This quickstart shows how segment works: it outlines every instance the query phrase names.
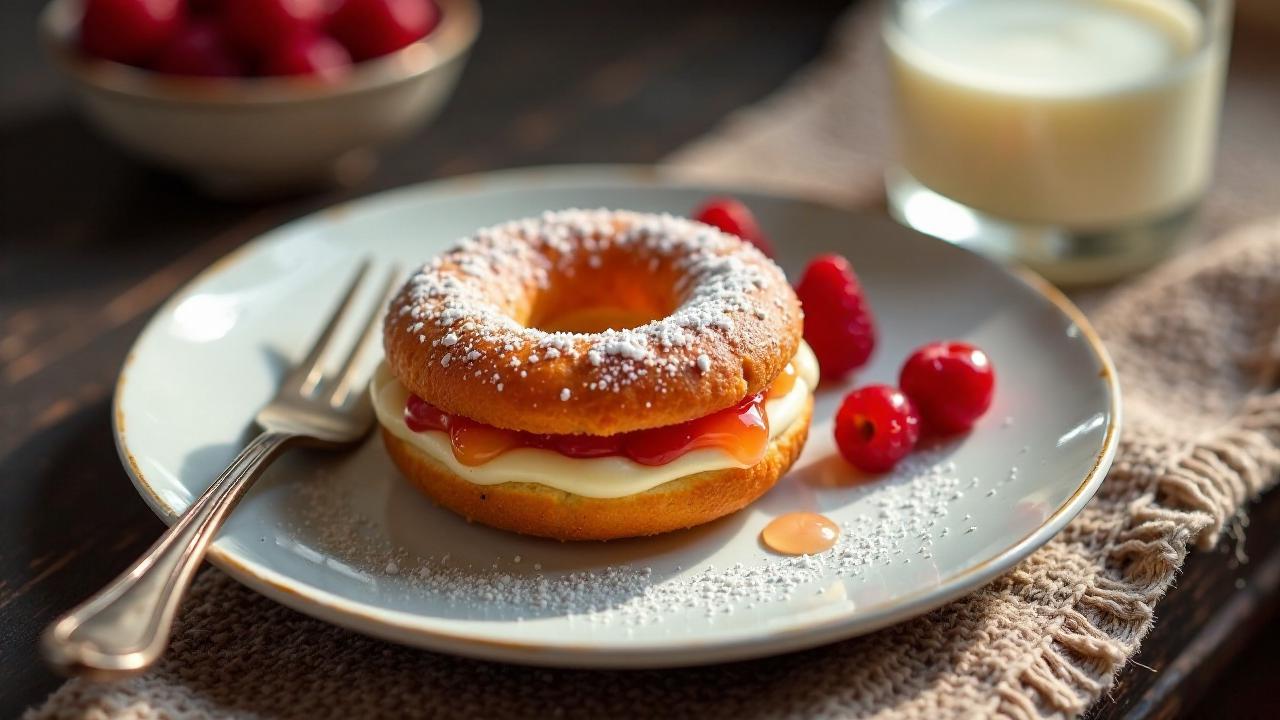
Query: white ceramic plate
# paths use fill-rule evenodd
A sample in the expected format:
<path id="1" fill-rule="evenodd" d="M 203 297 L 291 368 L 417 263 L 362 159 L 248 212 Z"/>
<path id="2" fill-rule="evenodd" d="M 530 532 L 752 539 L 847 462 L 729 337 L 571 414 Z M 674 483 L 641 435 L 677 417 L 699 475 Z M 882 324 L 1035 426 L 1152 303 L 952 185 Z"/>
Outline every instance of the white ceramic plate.
<path id="1" fill-rule="evenodd" d="M 809 444 L 794 469 L 766 496 L 744 511 L 703 527 L 648 539 L 572 544 L 528 538 L 473 525 L 433 505 L 400 479 L 376 439 L 348 456 L 290 453 L 269 472 L 211 546 L 211 561 L 251 587 L 306 614 L 397 642 L 477 657 L 536 664 L 601 667 L 675 666 L 745 658 L 798 649 L 861 634 L 924 612 L 989 582 L 1057 533 L 1093 495 L 1113 457 L 1119 425 L 1118 388 L 1107 354 L 1079 312 L 1045 284 L 884 219 L 780 197 L 734 192 L 754 209 L 792 276 L 818 251 L 840 251 L 854 261 L 878 318 L 882 337 L 871 364 L 844 386 L 820 389 Z M 116 432 L 120 453 L 143 498 L 169 522 L 199 494 L 249 437 L 251 417 L 273 392 L 286 366 L 302 355 L 359 257 L 416 264 L 480 226 L 556 208 L 606 206 L 684 214 L 718 188 L 683 185 L 642 169 L 576 168 L 507 172 L 410 187 L 338 207 L 278 228 L 210 268 L 166 303 L 139 338 L 116 389 Z M 830 419 L 843 393 L 855 383 L 892 382 L 911 348 L 950 336 L 974 341 L 989 351 L 999 376 L 995 406 L 970 435 L 924 450 L 893 475 L 875 480 L 860 479 L 834 452 Z M 835 550 L 806 560 L 772 556 L 757 539 L 772 516 L 813 508 L 847 526 Z"/>

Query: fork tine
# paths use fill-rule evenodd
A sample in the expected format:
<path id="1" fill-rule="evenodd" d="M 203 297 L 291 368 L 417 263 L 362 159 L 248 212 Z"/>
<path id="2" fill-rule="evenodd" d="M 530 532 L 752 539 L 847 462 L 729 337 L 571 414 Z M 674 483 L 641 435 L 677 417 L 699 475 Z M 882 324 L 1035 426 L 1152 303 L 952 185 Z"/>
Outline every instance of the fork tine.
<path id="1" fill-rule="evenodd" d="M 370 259 L 364 259 L 344 295 L 339 306 L 303 361 L 299 363 L 286 380 L 285 387 L 296 385 L 300 394 L 306 396 L 311 394 L 322 380 L 324 373 L 323 361 L 334 332 L 352 305 L 358 290 L 370 268 L 371 264 Z"/>
<path id="2" fill-rule="evenodd" d="M 401 268 L 397 265 L 393 265 L 389 272 L 378 301 L 367 316 L 362 334 L 345 361 L 338 376 L 338 380 L 330 400 L 331 406 L 338 407 L 345 403 L 356 383 L 360 372 L 361 360 L 372 343 L 382 314 L 399 286 L 402 275 Z"/>

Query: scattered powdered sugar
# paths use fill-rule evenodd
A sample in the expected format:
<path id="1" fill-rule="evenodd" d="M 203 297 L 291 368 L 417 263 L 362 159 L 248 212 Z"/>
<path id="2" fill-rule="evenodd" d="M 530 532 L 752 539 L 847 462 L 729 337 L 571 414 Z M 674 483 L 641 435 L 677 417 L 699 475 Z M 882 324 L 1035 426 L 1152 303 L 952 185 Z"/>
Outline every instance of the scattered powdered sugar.
<path id="1" fill-rule="evenodd" d="M 584 569 L 562 569 L 566 555 L 531 557 L 534 548 L 513 537 L 522 553 L 487 559 L 456 557 L 465 550 L 423 557 L 389 545 L 385 537 L 377 538 L 377 524 L 359 517 L 353 489 L 345 490 L 346 497 L 307 497 L 303 507 L 319 516 L 306 522 L 308 533 L 333 537 L 322 542 L 352 566 L 370 567 L 396 577 L 397 587 L 409 596 L 425 596 L 465 612 L 520 619 L 563 615 L 594 623 L 616 623 L 628 626 L 657 623 L 690 613 L 714 617 L 815 593 L 832 581 L 880 583 L 893 566 L 933 560 L 936 545 L 970 542 L 978 528 L 969 514 L 957 519 L 950 510 L 969 482 L 959 476 L 955 463 L 941 460 L 942 454 L 924 451 L 905 460 L 893 477 L 869 488 L 861 504 L 862 512 L 841 522 L 841 534 L 833 548 L 813 556 L 781 557 L 761 551 L 754 561 L 722 567 L 707 565 L 685 569 L 656 557 L 641 562 Z M 302 492 L 323 494 L 324 483 L 309 483 Z"/>

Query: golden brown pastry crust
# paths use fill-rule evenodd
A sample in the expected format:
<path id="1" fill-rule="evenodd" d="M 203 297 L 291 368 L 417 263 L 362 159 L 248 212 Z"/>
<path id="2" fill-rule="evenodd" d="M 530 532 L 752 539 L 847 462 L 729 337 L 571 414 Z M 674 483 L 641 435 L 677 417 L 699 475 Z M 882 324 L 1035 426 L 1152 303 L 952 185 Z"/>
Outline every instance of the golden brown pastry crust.
<path id="1" fill-rule="evenodd" d="M 484 230 L 435 259 L 411 279 L 392 302 L 383 331 L 388 367 L 407 389 L 442 410 L 498 427 L 539 433 L 607 435 L 680 423 L 716 412 L 768 387 L 796 352 L 803 330 L 799 301 L 780 269 L 751 245 L 708 226 L 679 218 L 615 211 L 566 211 Z M 536 326 L 554 326 L 555 316 L 605 300 L 658 320 L 619 333 L 547 332 Z"/>
<path id="2" fill-rule="evenodd" d="M 472 521 L 520 533 L 564 540 L 604 540 L 657 534 L 702 524 L 739 510 L 766 493 L 797 459 L 807 438 L 814 400 L 809 397 L 804 411 L 788 429 L 772 440 L 763 459 L 754 466 L 698 473 L 669 482 L 644 492 L 620 498 L 589 498 L 537 484 L 520 482 L 483 486 L 466 481 L 429 456 L 383 429 L 382 436 L 393 460 L 403 474 L 434 501 Z"/>

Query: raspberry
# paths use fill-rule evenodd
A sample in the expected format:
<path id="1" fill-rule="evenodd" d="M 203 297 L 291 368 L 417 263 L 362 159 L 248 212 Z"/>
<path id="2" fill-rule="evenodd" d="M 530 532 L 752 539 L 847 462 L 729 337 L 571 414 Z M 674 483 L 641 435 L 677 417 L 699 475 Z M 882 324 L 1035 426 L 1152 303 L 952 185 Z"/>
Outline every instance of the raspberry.
<path id="1" fill-rule="evenodd" d="M 222 0 L 221 15 L 224 31 L 239 50 L 256 59 L 264 57 L 295 35 L 313 31 L 323 22 L 327 8 L 326 0 Z"/>
<path id="2" fill-rule="evenodd" d="M 139 66 L 146 64 L 164 44 L 179 31 L 183 24 L 185 5 L 179 0 L 88 0 L 81 22 L 79 42 L 85 52 L 96 57 Z"/>
<path id="3" fill-rule="evenodd" d="M 179 75 L 217 77 L 229 77 L 243 74 L 244 68 L 232 52 L 216 25 L 203 21 L 195 21 L 183 28 L 163 47 L 150 67 L 157 72 Z"/>
<path id="4" fill-rule="evenodd" d="M 333 80 L 343 78 L 350 72 L 352 61 L 350 55 L 344 47 L 333 38 L 317 33 L 301 33 L 291 37 L 268 53 L 262 67 L 263 75 L 313 75 Z"/>
<path id="5" fill-rule="evenodd" d="M 739 237 L 753 245 L 768 257 L 774 257 L 772 245 L 761 231 L 752 212 L 742 203 L 734 199 L 726 197 L 713 197 L 706 200 L 694 213 L 694 219 L 698 221 Z"/>
<path id="6" fill-rule="evenodd" d="M 949 434 L 967 431 L 989 408 L 993 400 L 995 379 L 994 370 L 986 353 L 973 345 L 955 340 L 934 342 L 920 348 L 909 357 L 900 372 L 900 386 L 918 408 L 927 427 L 932 433 Z"/>
<path id="7" fill-rule="evenodd" d="M 328 22 L 328 31 L 344 45 L 356 61 L 363 60 L 391 53 L 420 39 L 432 31 L 440 20 L 440 9 L 430 0 L 342 0 Z"/>
<path id="8" fill-rule="evenodd" d="M 809 263 L 797 288 L 797 293 L 804 309 L 804 337 L 818 358 L 822 376 L 829 379 L 838 379 L 866 363 L 875 347 L 876 335 L 874 320 L 859 283 L 849 262 L 838 254 L 820 255 Z"/>
<path id="9" fill-rule="evenodd" d="M 842 456 L 857 469 L 870 473 L 881 473 L 889 471 L 916 446 L 920 435 L 920 417 L 910 400 L 898 389 L 884 385 L 871 385 L 853 391 L 845 397 L 835 417 L 835 439 Z"/>

